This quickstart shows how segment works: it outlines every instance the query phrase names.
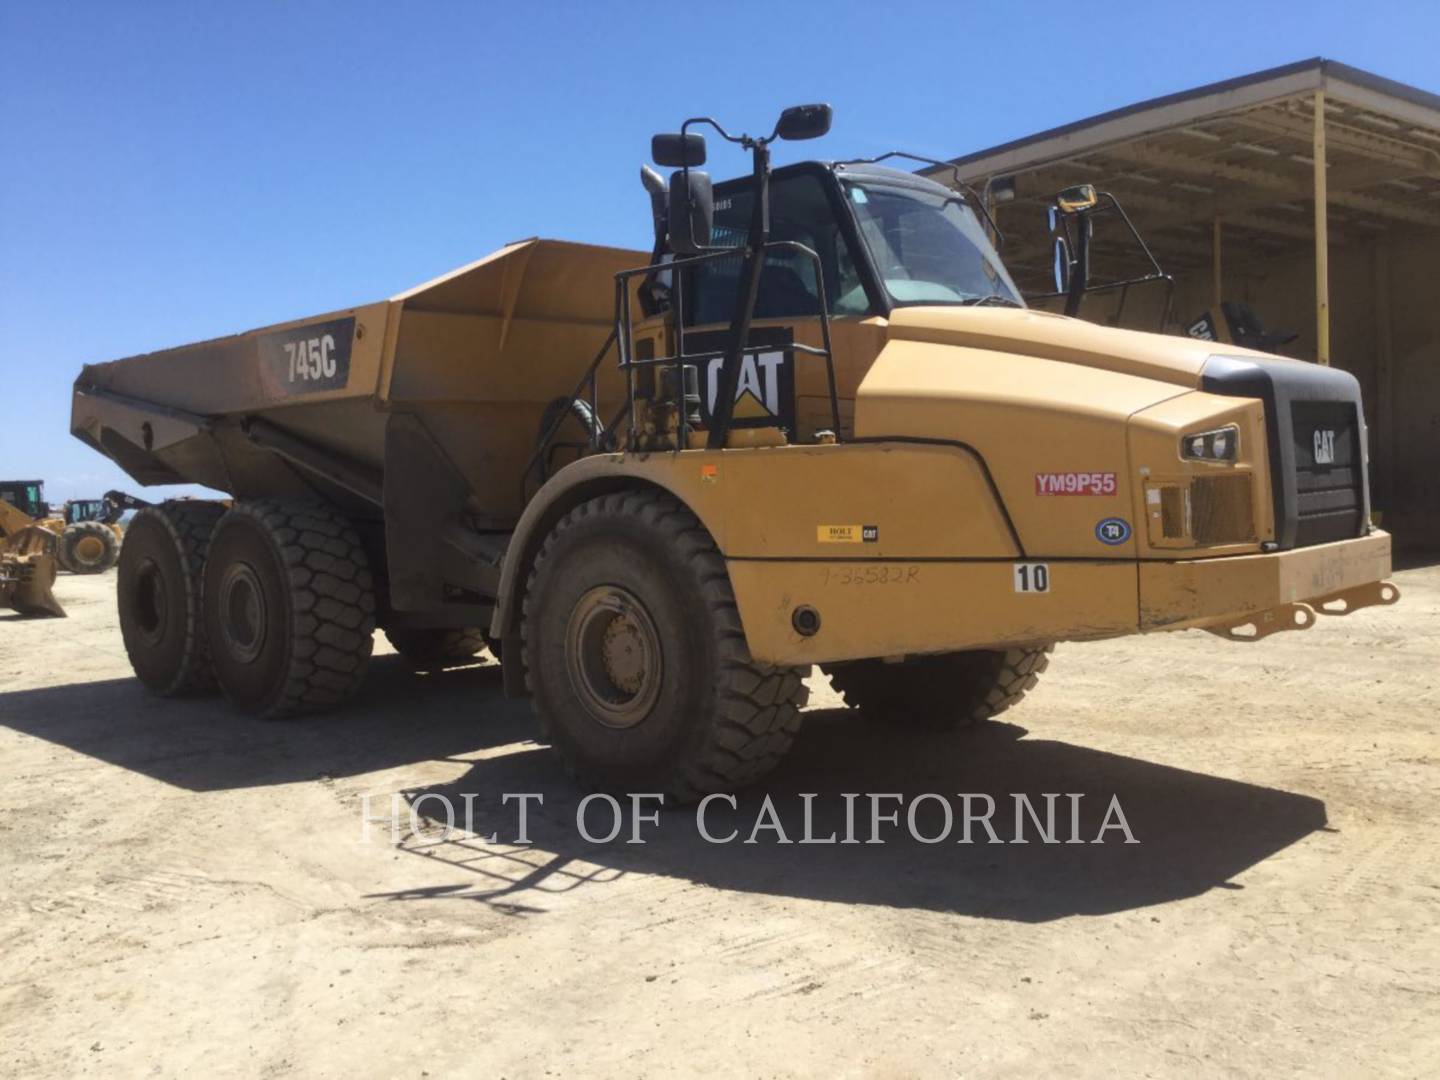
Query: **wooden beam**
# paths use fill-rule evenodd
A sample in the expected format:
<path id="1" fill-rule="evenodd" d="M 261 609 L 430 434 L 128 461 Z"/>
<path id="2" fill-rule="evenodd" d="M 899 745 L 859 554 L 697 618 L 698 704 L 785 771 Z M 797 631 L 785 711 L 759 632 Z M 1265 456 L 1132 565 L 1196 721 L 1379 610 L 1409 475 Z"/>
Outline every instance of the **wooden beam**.
<path id="1" fill-rule="evenodd" d="M 1213 258 L 1212 263 L 1212 291 L 1214 318 L 1220 318 L 1220 306 L 1223 298 L 1222 277 L 1222 229 L 1221 218 L 1217 215 L 1213 220 L 1212 245 Z"/>
<path id="2" fill-rule="evenodd" d="M 1395 472 L 1397 468 L 1396 449 L 1398 444 L 1394 424 L 1395 405 L 1390 284 L 1390 245 L 1382 240 L 1373 248 L 1374 294 L 1373 313 L 1375 333 L 1375 400 L 1372 411 L 1378 431 L 1378 438 L 1370 441 L 1379 452 L 1379 461 L 1373 471 L 1378 483 L 1381 509 L 1389 509 L 1393 501 Z"/>
<path id="3" fill-rule="evenodd" d="M 1330 333 L 1328 273 L 1328 230 L 1326 176 L 1326 130 L 1323 88 L 1315 91 L 1315 104 L 1313 134 L 1314 209 L 1316 299 L 1317 361 L 1321 366 L 1328 366 L 1330 358 Z"/>
<path id="4" fill-rule="evenodd" d="M 1258 193 L 1241 195 L 1227 201 L 1222 191 L 1206 202 L 1204 213 L 1198 211 L 1192 220 L 1205 221 L 1218 212 L 1229 218 L 1235 209 L 1253 209 L 1308 196 L 1311 185 L 1301 179 L 1250 166 L 1215 161 L 1204 157 L 1195 157 L 1141 144 L 1107 147 L 1107 154 L 1138 166 L 1210 180 L 1221 179 Z M 1440 227 L 1440 211 L 1348 190 L 1351 186 L 1369 186 L 1384 178 L 1371 168 L 1348 170 L 1330 181 L 1331 201 L 1336 205 L 1373 215 L 1430 227 Z M 1418 169 L 1409 175 L 1430 175 L 1425 169 Z"/>
<path id="5" fill-rule="evenodd" d="M 1440 166 L 1440 156 L 1433 150 L 1408 144 L 1388 136 L 1338 125 L 1330 120 L 1327 124 L 1327 142 L 1331 148 L 1374 160 L 1385 161 L 1403 170 L 1411 170 L 1411 175 L 1433 174 Z M 1269 109 L 1240 114 L 1230 118 L 1238 125 L 1260 133 L 1290 137 L 1301 143 L 1311 141 L 1313 118 L 1300 113 Z"/>

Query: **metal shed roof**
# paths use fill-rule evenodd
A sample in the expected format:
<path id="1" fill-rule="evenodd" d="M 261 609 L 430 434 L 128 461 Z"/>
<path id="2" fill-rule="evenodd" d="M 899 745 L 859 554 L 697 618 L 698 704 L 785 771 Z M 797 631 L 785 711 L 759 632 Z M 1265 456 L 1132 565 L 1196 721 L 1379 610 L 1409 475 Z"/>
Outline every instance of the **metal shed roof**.
<path id="1" fill-rule="evenodd" d="M 1116 192 L 1165 265 L 1179 271 L 1203 265 L 1212 258 L 1211 228 L 1221 219 L 1227 240 L 1261 257 L 1311 245 L 1316 237 L 1314 154 L 1316 100 L 1324 100 L 1324 181 L 1331 242 L 1377 237 L 1387 231 L 1440 228 L 1440 96 L 1333 61 L 1316 58 L 1145 101 L 954 159 L 963 180 L 979 188 L 1013 176 L 1016 202 L 1001 209 L 1001 222 L 1013 244 L 1006 257 L 1024 274 L 1048 273 L 1049 260 L 1037 205 L 1067 185 L 1085 181 Z M 946 172 L 930 168 L 925 172 L 944 183 Z M 1011 207 L 1030 204 L 1028 215 Z"/>

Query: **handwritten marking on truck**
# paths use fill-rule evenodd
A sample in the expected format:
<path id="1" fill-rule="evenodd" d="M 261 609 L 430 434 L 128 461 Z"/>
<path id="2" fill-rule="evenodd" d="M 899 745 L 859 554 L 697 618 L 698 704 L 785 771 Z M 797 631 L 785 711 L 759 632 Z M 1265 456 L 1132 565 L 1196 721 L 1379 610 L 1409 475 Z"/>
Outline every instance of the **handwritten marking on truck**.
<path id="1" fill-rule="evenodd" d="M 850 566 L 825 567 L 822 585 L 829 586 L 907 585 L 918 581 L 919 565 L 862 564 Z"/>
<path id="2" fill-rule="evenodd" d="M 1014 592 L 1027 594 L 1046 593 L 1050 592 L 1050 572 L 1047 563 L 1017 563 L 1013 565 Z"/>
<path id="3" fill-rule="evenodd" d="M 1113 472 L 1057 472 L 1053 473 L 1036 473 L 1035 478 L 1035 493 L 1042 496 L 1059 495 L 1094 495 L 1103 496 L 1116 494 L 1118 490 L 1117 474 Z"/>
<path id="4" fill-rule="evenodd" d="M 263 336 L 259 340 L 259 354 L 262 376 L 270 393 L 286 396 L 343 388 L 347 385 L 353 338 L 355 334 L 355 319 L 351 317 L 287 329 Z"/>

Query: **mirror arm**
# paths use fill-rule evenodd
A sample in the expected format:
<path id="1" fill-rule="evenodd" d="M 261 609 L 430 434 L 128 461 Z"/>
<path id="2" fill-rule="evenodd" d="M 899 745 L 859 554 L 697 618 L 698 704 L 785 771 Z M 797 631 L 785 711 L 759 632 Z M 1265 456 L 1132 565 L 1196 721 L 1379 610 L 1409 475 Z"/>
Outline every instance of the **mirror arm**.
<path id="1" fill-rule="evenodd" d="M 745 145 L 749 136 L 733 136 L 727 131 L 715 120 L 709 117 L 696 117 L 685 120 L 682 124 L 680 130 L 682 135 L 688 132 L 690 125 L 706 124 L 713 128 L 720 137 L 730 142 Z"/>
<path id="2" fill-rule="evenodd" d="M 1076 244 L 1071 266 L 1071 276 L 1063 314 L 1073 317 L 1078 313 L 1088 281 L 1090 245 L 1092 233 L 1091 223 L 1083 212 L 1077 216 L 1077 233 Z"/>

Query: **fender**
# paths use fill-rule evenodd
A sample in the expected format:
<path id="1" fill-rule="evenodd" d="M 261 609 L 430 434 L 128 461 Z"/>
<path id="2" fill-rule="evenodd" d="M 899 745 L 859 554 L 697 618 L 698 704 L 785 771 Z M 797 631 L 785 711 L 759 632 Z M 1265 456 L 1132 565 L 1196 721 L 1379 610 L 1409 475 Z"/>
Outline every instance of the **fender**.
<path id="1" fill-rule="evenodd" d="M 737 450 L 611 454 L 588 457 L 562 468 L 530 501 L 515 528 L 502 563 L 492 633 L 512 655 L 518 655 L 521 599 L 531 564 L 546 536 L 562 516 L 588 498 L 643 486 L 666 492 L 695 514 L 729 564 L 764 562 L 832 563 L 857 561 L 1011 559 L 1024 550 L 983 459 L 967 445 L 900 438 L 827 445 L 798 445 Z M 521 692 L 522 666 L 511 662 L 506 677 L 507 692 Z M 751 609 L 765 598 L 750 594 Z"/>

